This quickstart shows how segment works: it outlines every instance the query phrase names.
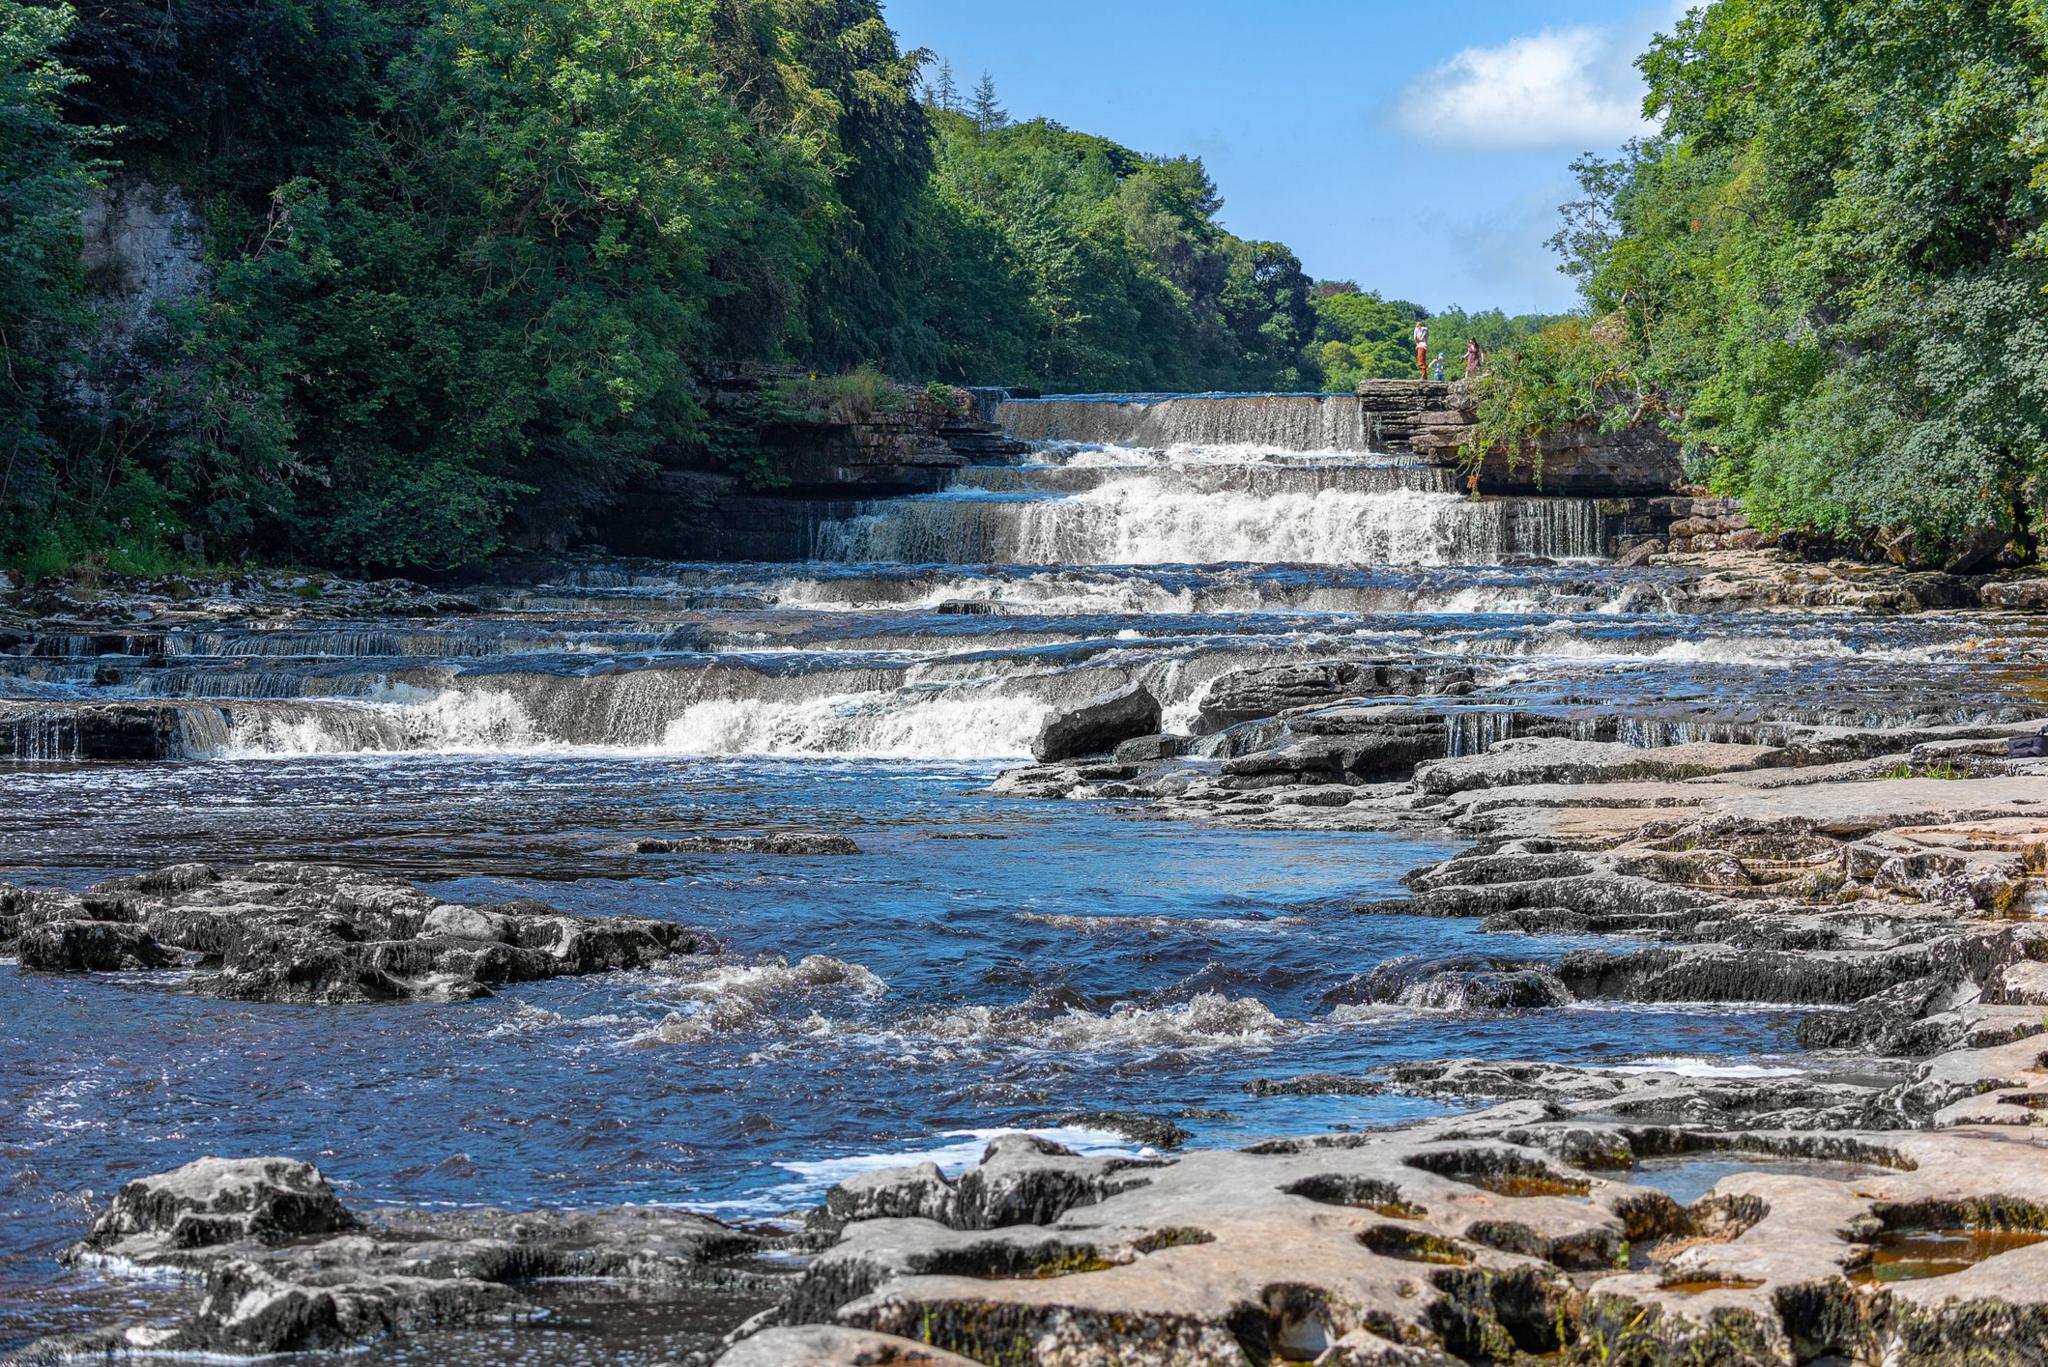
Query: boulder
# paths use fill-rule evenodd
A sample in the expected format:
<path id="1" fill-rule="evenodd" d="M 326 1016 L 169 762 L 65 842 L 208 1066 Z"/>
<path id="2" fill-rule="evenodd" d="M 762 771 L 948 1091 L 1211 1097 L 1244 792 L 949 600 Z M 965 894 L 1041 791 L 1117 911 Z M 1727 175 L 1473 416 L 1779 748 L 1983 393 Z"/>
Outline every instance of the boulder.
<path id="1" fill-rule="evenodd" d="M 1113 760 L 1123 764 L 1136 764 L 1178 758 L 1188 753 L 1193 743 L 1192 737 L 1166 734 L 1136 737 L 1122 742 L 1113 751 Z"/>
<path id="2" fill-rule="evenodd" d="M 1457 664 L 1417 664 L 1409 661 L 1321 660 L 1233 671 L 1215 678 L 1203 699 L 1195 729 L 1199 735 L 1213 735 L 1239 723 L 1271 717 L 1293 709 L 1324 706 L 1355 699 L 1444 693 L 1474 682 L 1471 667 Z"/>
<path id="3" fill-rule="evenodd" d="M 2048 611 L 2048 575 L 2037 575 L 2001 579 L 1983 584 L 1978 591 L 1979 600 L 1987 607 L 2018 611 Z"/>
<path id="4" fill-rule="evenodd" d="M 175 960 L 142 926 L 111 921 L 78 919 L 54 921 L 29 927 L 21 932 L 17 952 L 21 969 L 52 972 L 101 972 L 162 968 Z"/>
<path id="5" fill-rule="evenodd" d="M 1054 714 L 1043 724 L 1033 746 L 1034 755 L 1042 764 L 1113 751 L 1121 742 L 1158 733 L 1162 717 L 1161 704 L 1142 683 L 1133 683 L 1083 702 L 1068 711 Z"/>
<path id="6" fill-rule="evenodd" d="M 832 1325 L 802 1325 L 767 1329 L 738 1343 L 715 1361 L 715 1367 L 980 1367 L 973 1360 L 914 1340 L 893 1335 Z"/>
<path id="7" fill-rule="evenodd" d="M 230 1159 L 207 1156 L 171 1171 L 127 1182 L 93 1224 L 87 1236 L 66 1255 L 74 1261 L 86 1255 L 114 1256 L 138 1263 L 177 1261 L 190 1252 L 248 1240 L 267 1246 L 355 1228 L 357 1223 L 322 1174 L 310 1164 L 280 1157 Z"/>

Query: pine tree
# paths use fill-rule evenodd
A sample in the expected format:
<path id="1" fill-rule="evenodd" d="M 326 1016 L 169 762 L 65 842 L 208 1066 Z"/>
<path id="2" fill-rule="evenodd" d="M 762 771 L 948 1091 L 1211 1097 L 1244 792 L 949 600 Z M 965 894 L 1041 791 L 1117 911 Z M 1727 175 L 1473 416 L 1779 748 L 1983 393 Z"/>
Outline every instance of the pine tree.
<path id="1" fill-rule="evenodd" d="M 936 82 L 929 90 L 928 101 L 935 108 L 944 112 L 958 112 L 960 108 L 959 92 L 950 62 L 942 59 Z"/>
<path id="2" fill-rule="evenodd" d="M 997 101 L 996 87 L 990 74 L 985 71 L 982 75 L 972 98 L 971 115 L 978 128 L 984 131 L 1002 128 L 1009 123 L 1009 117 Z"/>

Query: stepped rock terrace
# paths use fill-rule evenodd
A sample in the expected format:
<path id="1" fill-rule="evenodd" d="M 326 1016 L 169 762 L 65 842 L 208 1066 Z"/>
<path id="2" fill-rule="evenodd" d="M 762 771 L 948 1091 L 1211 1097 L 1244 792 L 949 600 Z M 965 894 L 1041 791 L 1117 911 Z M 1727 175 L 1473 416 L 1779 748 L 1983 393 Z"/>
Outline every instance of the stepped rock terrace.
<path id="1" fill-rule="evenodd" d="M 990 400 L 1003 438 L 945 456 L 921 492 L 812 502 L 789 561 L 535 558 L 457 594 L 312 581 L 8 592 L 0 609 L 0 992 L 0 1066 L 21 1083 L 0 1121 L 0 1353 L 40 1362 L 130 1352 L 385 1361 L 1269 1363 L 1970 1361 L 1971 1342 L 2048 1343 L 2039 1275 L 2048 1171 L 2030 1137 L 2043 1121 L 2048 892 L 2048 629 L 2033 579 L 1965 579 L 1753 553 L 1616 558 L 1681 514 L 1651 506 L 1668 477 L 1470 495 L 1425 431 L 1455 426 L 1448 393 Z M 1393 406 L 1421 399 L 1444 419 L 1394 431 Z"/>

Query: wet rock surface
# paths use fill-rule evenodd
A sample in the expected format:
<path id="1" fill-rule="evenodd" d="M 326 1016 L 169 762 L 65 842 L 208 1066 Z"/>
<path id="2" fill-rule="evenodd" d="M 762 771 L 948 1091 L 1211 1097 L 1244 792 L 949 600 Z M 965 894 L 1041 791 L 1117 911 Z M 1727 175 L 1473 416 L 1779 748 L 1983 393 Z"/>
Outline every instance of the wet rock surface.
<path id="1" fill-rule="evenodd" d="M 753 1261 L 770 1241 L 697 1214 L 639 1209 L 604 1210 L 558 1215 L 490 1211 L 352 1211 L 312 1165 L 283 1158 L 208 1159 L 126 1185 L 63 1258 L 76 1265 L 173 1276 L 183 1287 L 167 1315 L 32 1345 L 17 1361 L 36 1363 L 137 1355 L 254 1357 L 273 1353 L 358 1349 L 390 1338 L 542 1320 L 548 1312 L 536 1301 L 552 1282 L 596 1280 L 615 1284 L 627 1294 L 655 1300 L 685 1288 L 741 1307 L 769 1304 L 782 1278 Z M 742 1308 L 705 1333 L 702 1343 L 676 1342 L 678 1352 L 707 1346 L 746 1315 Z"/>
<path id="2" fill-rule="evenodd" d="M 333 866 L 273 863 L 223 869 L 201 864 L 178 865 L 102 883 L 81 894 L 15 889 L 0 891 L 0 952 L 13 952 L 23 972 L 98 972 L 184 968 L 196 993 L 238 1000 L 332 1004 L 381 1001 L 453 1000 L 482 995 L 502 984 L 645 967 L 674 956 L 716 952 L 715 941 L 683 926 L 648 918 L 571 916 L 531 900 L 476 906 L 446 901 L 408 883 Z"/>
<path id="3" fill-rule="evenodd" d="M 869 1173 L 833 1192 L 819 1228 L 838 1231 L 778 1312 L 781 1323 L 914 1339 L 977 1362 L 1442 1363 L 1546 1359 L 1624 1363 L 1978 1362 L 1986 1333 L 2026 1354 L 2048 1349 L 2047 1165 L 2036 1136 L 2048 1113 L 2048 762 L 2004 757 L 1997 727 L 1856 732 L 1787 729 L 1782 744 L 1693 744 L 1654 749 L 1559 738 L 1519 738 L 1468 757 L 1418 763 L 1408 785 L 1362 783 L 1346 764 L 1307 766 L 1300 737 L 1276 736 L 1268 772 L 1309 775 L 1353 794 L 1340 805 L 1295 807 L 1269 788 L 1254 820 L 1357 829 L 1420 820 L 1468 834 L 1470 851 L 1411 876 L 1408 899 L 1357 905 L 1357 913 L 1472 917 L 1505 932 L 1588 931 L 1634 938 L 1641 947 L 1576 950 L 1551 963 L 1495 958 L 1390 961 L 1331 990 L 1334 1010 L 1390 1005 L 1513 1012 L 1602 1000 L 1805 1004 L 1802 1042 L 1825 1051 L 1810 1068 L 1716 1071 L 1458 1059 L 1258 1082 L 1269 1095 L 1412 1094 L 1485 1110 L 1388 1132 L 1274 1139 L 1237 1152 L 1188 1152 L 1138 1168 L 1007 1139 L 958 1179 L 928 1168 Z M 1255 766 L 1170 783 L 1143 764 L 1042 766 L 1004 781 L 1079 796 L 1148 795 L 1204 819 L 1233 822 L 1247 793 L 1221 787 Z M 1012 1195 L 997 1206 L 961 1202 L 986 1183 Z M 855 1337 L 818 1360 L 862 1361 Z"/>
<path id="4" fill-rule="evenodd" d="M 2007 753 L 2039 716 L 1848 726 L 1787 719 L 1760 707 L 1706 729 L 1679 713 L 1628 715 L 1578 697 L 1476 708 L 1467 661 L 1342 658 L 1220 671 L 1171 723 L 1152 695 L 1081 692 L 1045 762 L 1004 776 L 999 792 L 1113 800 L 1224 827 L 1449 833 L 1469 848 L 1408 878 L 1406 896 L 1344 902 L 1343 912 L 1466 920 L 1495 934 L 1619 936 L 1568 952 L 1414 957 L 1347 965 L 1316 987 L 1331 1018 L 1395 1008 L 1498 1019 L 1622 1003 L 1801 1008 L 1801 1065 L 1717 1073 L 1662 1059 L 1614 1068 L 1533 1058 L 1440 1058 L 1354 1072 L 1289 1070 L 1247 1084 L 1251 1096 L 1421 1097 L 1465 1112 L 1392 1131 L 1298 1135 L 1191 1153 L 1171 1115 L 1045 1110 L 1042 1123 L 1112 1129 L 1151 1154 L 1090 1157 L 1038 1136 L 1003 1135 L 964 1173 L 929 1163 L 846 1178 L 798 1232 L 771 1236 L 679 1212 L 618 1210 L 565 1214 L 354 1210 L 308 1167 L 285 1159 L 209 1160 L 123 1189 L 69 1257 L 117 1276 L 145 1267 L 190 1279 L 176 1315 L 38 1347 L 44 1357 L 149 1351 L 240 1356 L 418 1340 L 457 1328 L 517 1334 L 556 1318 L 554 1278 L 598 1278 L 614 1299 L 591 1322 L 684 1302 L 701 1308 L 686 1330 L 656 1316 L 651 1361 L 988 1363 L 1982 1362 L 1985 1342 L 2048 1353 L 2048 1166 L 2039 1141 L 2048 1116 L 2048 761 Z M 458 998 L 527 978 L 638 967 L 716 947 L 668 922 L 562 915 L 534 902 L 463 906 L 400 882 L 311 865 L 179 866 L 70 895 L 0 888 L 0 937 L 27 972 L 187 972 L 193 990 L 236 999 L 329 1002 Z M 1701 556 L 1670 592 L 1693 607 L 1767 602 L 1899 612 L 1974 598 L 1969 580 Z M 644 854 L 852 854 L 845 836 L 650 834 L 629 847 Z"/>
<path id="5" fill-rule="evenodd" d="M 1133 683 L 1083 702 L 1072 709 L 1047 718 L 1034 742 L 1033 753 L 1043 763 L 1082 756 L 1106 754 L 1122 743 L 1158 732 L 1162 711 L 1159 701 L 1141 684 Z"/>

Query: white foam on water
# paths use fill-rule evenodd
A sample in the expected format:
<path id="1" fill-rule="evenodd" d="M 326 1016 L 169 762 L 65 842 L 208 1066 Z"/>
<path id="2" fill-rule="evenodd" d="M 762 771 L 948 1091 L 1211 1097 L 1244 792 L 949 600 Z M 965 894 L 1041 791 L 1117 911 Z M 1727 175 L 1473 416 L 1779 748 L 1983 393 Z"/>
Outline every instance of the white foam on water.
<path id="1" fill-rule="evenodd" d="M 209 747 L 204 758 L 239 759 L 399 751 L 470 752 L 488 753 L 533 749 L 543 743 L 529 714 L 512 694 L 490 690 L 470 692 L 450 689 L 417 703 L 333 703 L 295 708 L 236 710 L 224 740 Z"/>
<path id="2" fill-rule="evenodd" d="M 1442 642 L 1440 650 L 1463 655 L 1602 662 L 1702 663 L 1769 668 L 1831 660 L 1916 664 L 1936 662 L 1954 654 L 1950 647 L 1938 645 L 1901 646 L 1853 645 L 1833 636 L 1798 637 L 1722 635 L 1675 641 L 1650 636 L 1633 640 L 1583 636 L 1572 621 L 1559 621 L 1518 638 L 1505 640 L 1495 636 Z"/>
<path id="3" fill-rule="evenodd" d="M 986 695 L 964 698 L 872 693 L 835 695 L 801 700 L 731 699 L 694 703 L 666 727 L 661 748 L 671 753 L 705 755 L 835 755 L 851 757 L 968 760 L 1029 757 L 1032 740 L 1053 706 L 1022 697 Z"/>
<path id="4" fill-rule="evenodd" d="M 1805 1069 L 1793 1067 L 1730 1063 L 1695 1057 L 1671 1056 L 1655 1056 L 1626 1064 L 1608 1065 L 1594 1070 L 1628 1074 L 1667 1073 L 1703 1078 L 1753 1079 L 1800 1076 L 1805 1074 Z"/>
<path id="5" fill-rule="evenodd" d="M 1018 912 L 1011 915 L 1019 922 L 1086 934 L 1135 930 L 1161 935 L 1182 935 L 1192 932 L 1265 932 L 1282 931 L 1305 924 L 1304 918 L 1295 916 L 1255 917 L 1178 917 L 1155 915 L 1098 915 L 1030 912 Z"/>
<path id="6" fill-rule="evenodd" d="M 995 608 L 1038 615 L 1127 613 L 1162 615 L 1249 612 L 1269 616 L 1318 617 L 1333 613 L 1464 615 L 1529 614 L 1569 605 L 1572 610 L 1612 615 L 1644 608 L 1642 586 L 1626 586 L 1591 602 L 1577 586 L 1551 590 L 1536 585 L 1478 584 L 1287 585 L 1264 581 L 1236 570 L 1216 570 L 1198 583 L 1170 584 L 1118 567 L 1063 566 L 1012 575 L 940 574 L 920 577 L 893 593 L 902 581 L 847 577 L 794 575 L 760 584 L 758 594 L 780 608 L 832 612 L 926 612 L 954 602 L 986 603 Z"/>
<path id="7" fill-rule="evenodd" d="M 1088 1053 L 1119 1050 L 1242 1048 L 1267 1046 L 1292 1028 L 1259 1000 L 1206 992 L 1174 1006 L 1140 1007 L 1126 1002 L 1102 1013 L 1073 1008 L 1050 1014 L 1028 1007 L 969 1006 L 935 1014 L 905 1025 L 902 1033 L 950 1045 L 1008 1045 L 1064 1053 Z"/>
<path id="8" fill-rule="evenodd" d="M 863 1174 L 932 1162 L 951 1177 L 978 1164 L 991 1141 L 1007 1134 L 1025 1134 L 1062 1145 L 1084 1156 L 1135 1156 L 1144 1151 L 1127 1138 L 1113 1132 L 1082 1127 L 1060 1126 L 1028 1129 L 971 1129 L 940 1132 L 937 1138 L 945 1142 L 907 1151 L 866 1153 L 819 1160 L 780 1161 L 774 1165 L 799 1177 L 808 1185 L 832 1185 Z"/>
<path id="9" fill-rule="evenodd" d="M 1257 495 L 1234 492 L 1192 492 L 1165 479 L 1133 475 L 1066 497 L 1022 501 L 909 499 L 881 505 L 820 530 L 819 551 L 836 560 L 1047 565 L 1277 564 L 1386 565 L 1488 564 L 1517 551 L 1563 557 L 1598 555 L 1598 519 L 1588 504 L 1565 499 L 1530 512 L 1510 502 L 1476 501 L 1457 494 L 1406 489 L 1366 492 L 1336 488 Z"/>
<path id="10" fill-rule="evenodd" d="M 1333 449 L 1276 452 L 1257 444 L 1241 442 L 1176 442 L 1163 447 L 1057 442 L 1042 444 L 1038 452 L 1048 465 L 1072 469 L 1109 469 L 1188 466 L 1261 466 L 1307 468 L 1328 467 L 1400 467 L 1429 468 L 1420 461 L 1361 451 Z"/>
<path id="11" fill-rule="evenodd" d="M 650 994 L 656 1001 L 675 1001 L 681 1004 L 650 1029 L 636 1034 L 625 1042 L 630 1045 L 688 1043 L 774 1023 L 770 1009 L 780 1000 L 831 992 L 872 999 L 889 991 L 884 980 L 863 965 L 821 955 L 811 955 L 793 964 L 781 959 L 757 963 L 724 963 L 705 966 L 684 961 L 652 982 Z M 807 1033 L 831 1027 L 821 1020 L 814 1026 L 806 1020 Z"/>

